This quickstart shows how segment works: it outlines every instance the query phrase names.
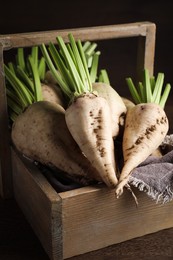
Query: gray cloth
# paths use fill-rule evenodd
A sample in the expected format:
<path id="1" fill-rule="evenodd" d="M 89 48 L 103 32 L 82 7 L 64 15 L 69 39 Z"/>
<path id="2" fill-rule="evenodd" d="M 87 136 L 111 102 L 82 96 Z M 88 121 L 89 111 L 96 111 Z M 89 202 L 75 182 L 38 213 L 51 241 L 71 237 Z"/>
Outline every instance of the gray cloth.
<path id="1" fill-rule="evenodd" d="M 150 156 L 142 163 L 136 168 L 133 171 L 130 177 L 129 184 L 134 186 L 138 188 L 140 191 L 144 191 L 147 195 L 158 203 L 159 202 L 165 203 L 171 201 L 173 198 L 173 135 L 172 135 L 165 137 L 165 140 L 161 146 L 161 147 L 166 153 L 166 154 L 159 158 L 159 157 Z"/>

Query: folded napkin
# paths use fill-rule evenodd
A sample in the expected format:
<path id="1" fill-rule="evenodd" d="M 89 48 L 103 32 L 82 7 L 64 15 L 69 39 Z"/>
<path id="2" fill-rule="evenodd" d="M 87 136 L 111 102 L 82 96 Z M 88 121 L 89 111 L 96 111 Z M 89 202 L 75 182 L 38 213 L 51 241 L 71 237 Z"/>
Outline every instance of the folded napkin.
<path id="1" fill-rule="evenodd" d="M 150 156 L 142 163 L 136 168 L 132 171 L 132 173 L 130 177 L 129 184 L 134 186 L 138 188 L 140 191 L 144 191 L 150 197 L 158 203 L 159 202 L 165 203 L 171 201 L 173 198 L 173 135 L 169 135 L 168 137 L 167 135 L 164 141 L 161 145 L 161 149 L 164 155 L 161 157 Z"/>

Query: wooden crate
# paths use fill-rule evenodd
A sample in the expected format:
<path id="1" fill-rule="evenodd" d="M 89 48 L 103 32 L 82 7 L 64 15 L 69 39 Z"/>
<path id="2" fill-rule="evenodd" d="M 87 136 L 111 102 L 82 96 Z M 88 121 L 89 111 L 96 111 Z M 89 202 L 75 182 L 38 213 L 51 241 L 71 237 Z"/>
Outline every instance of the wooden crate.
<path id="1" fill-rule="evenodd" d="M 57 193 L 39 170 L 25 158 L 21 158 L 11 147 L 10 142 L 10 131 L 8 128 L 8 119 L 5 86 L 3 68 L 4 53 L 10 49 L 20 47 L 29 47 L 43 43 L 55 42 L 56 35 L 61 35 L 66 42 L 69 31 L 73 33 L 74 37 L 83 40 L 106 40 L 127 37 L 139 37 L 137 72 L 146 66 L 152 75 L 153 71 L 155 46 L 155 35 L 156 29 L 155 24 L 148 22 L 141 22 L 129 24 L 114 25 L 54 31 L 5 35 L 0 36 L 0 68 L 2 73 L 0 75 L 1 88 L 0 95 L 0 145 L 1 173 L 0 192 L 2 197 L 7 198 L 14 197 L 15 198 L 42 244 L 50 259 L 55 260 L 64 259 L 98 249 L 133 238 L 158 231 L 173 226 L 173 220 L 171 216 L 173 212 L 172 202 L 165 205 L 157 205 L 143 193 L 136 190 L 139 202 L 139 206 L 137 209 L 131 194 L 126 190 L 122 197 L 117 200 L 113 191 L 111 191 L 103 185 L 85 187 L 64 192 Z"/>

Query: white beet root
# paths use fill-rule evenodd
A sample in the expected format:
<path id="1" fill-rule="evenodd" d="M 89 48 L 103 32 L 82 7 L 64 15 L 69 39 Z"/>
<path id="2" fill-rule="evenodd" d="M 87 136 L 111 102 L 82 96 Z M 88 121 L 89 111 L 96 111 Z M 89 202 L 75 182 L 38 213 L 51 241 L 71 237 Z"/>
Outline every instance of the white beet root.
<path id="1" fill-rule="evenodd" d="M 65 113 L 66 122 L 70 132 L 75 140 L 78 144 L 81 150 L 85 155 L 93 166 L 93 167 L 97 169 L 102 180 L 107 186 L 111 188 L 115 187 L 117 183 L 116 170 L 117 170 L 114 152 L 114 145 L 112 135 L 111 121 L 110 110 L 107 100 L 103 98 L 90 93 L 79 96 L 68 108 Z"/>
<path id="2" fill-rule="evenodd" d="M 65 120 L 65 110 L 59 105 L 46 101 L 42 101 L 33 104 L 28 107 L 23 113 L 19 115 L 13 124 L 11 136 L 12 136 L 12 140 L 18 151 L 26 156 L 43 164 L 46 165 L 55 167 L 63 171 L 72 176 L 74 180 L 78 181 L 81 183 L 87 184 L 96 179 L 97 179 L 98 175 L 97 171 L 93 168 L 85 156 L 81 152 L 78 146 L 72 137 L 67 127 Z"/>
<path id="3" fill-rule="evenodd" d="M 118 184 L 116 190 L 117 197 L 121 195 L 123 191 L 123 187 L 128 183 L 129 177 L 133 169 L 136 167 L 155 151 L 163 141 L 168 131 L 169 127 L 168 119 L 164 111 L 161 106 L 154 103 L 142 103 L 135 106 L 128 110 L 126 117 L 124 133 L 123 138 L 123 142 L 122 147 L 123 145 L 124 166 L 121 172 Z"/>
<path id="4" fill-rule="evenodd" d="M 49 101 L 60 105 L 65 108 L 65 103 L 63 95 L 61 89 L 56 85 L 52 84 L 48 83 L 50 84 L 42 84 L 41 88 L 42 90 L 42 96 L 44 101 Z"/>
<path id="5" fill-rule="evenodd" d="M 114 137 L 118 136 L 120 128 L 119 130 L 119 128 L 122 123 L 121 117 L 125 117 L 123 116 L 125 115 L 127 110 L 125 105 L 122 99 L 118 93 L 109 85 L 105 83 L 92 83 L 93 91 L 96 91 L 100 97 L 102 97 L 106 99 L 110 108 L 112 123 L 112 136 Z"/>

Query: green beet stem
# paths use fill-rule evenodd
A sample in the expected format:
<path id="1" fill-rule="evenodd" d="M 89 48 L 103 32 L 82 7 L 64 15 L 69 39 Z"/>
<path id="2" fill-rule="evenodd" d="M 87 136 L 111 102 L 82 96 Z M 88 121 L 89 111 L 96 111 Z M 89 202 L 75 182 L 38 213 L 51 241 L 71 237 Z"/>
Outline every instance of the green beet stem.
<path id="1" fill-rule="evenodd" d="M 61 88 L 65 95 L 69 98 L 71 98 L 72 93 L 71 92 L 64 81 L 63 81 L 61 76 L 60 74 L 55 67 L 49 55 L 45 45 L 43 44 L 42 43 L 40 47 L 43 54 L 48 67 L 49 67 L 50 70 L 55 79 Z"/>
<path id="2" fill-rule="evenodd" d="M 45 77 L 46 69 L 46 65 L 44 57 L 41 57 L 41 58 L 38 64 L 38 69 L 39 77 L 42 83 L 44 81 Z"/>
<path id="3" fill-rule="evenodd" d="M 100 52 L 95 52 L 93 56 L 92 63 L 90 70 L 90 79 L 93 84 L 97 79 L 98 67 Z"/>
<path id="4" fill-rule="evenodd" d="M 69 88 L 72 93 L 75 92 L 75 88 L 74 87 L 75 83 L 73 77 L 71 77 L 71 74 L 70 74 L 65 62 L 60 52 L 58 52 L 53 43 L 50 43 L 49 46 L 49 50 L 53 61 L 56 67 L 58 72 L 59 72 L 59 75 L 64 83 L 67 89 Z"/>
<path id="5" fill-rule="evenodd" d="M 25 85 L 19 80 L 20 79 L 15 76 L 17 75 L 14 75 L 6 65 L 4 65 L 4 69 L 6 78 L 9 82 L 16 92 L 21 101 L 23 107 L 27 106 L 27 105 L 32 103 L 32 98 L 29 94 L 26 88 L 25 89 Z"/>
<path id="6" fill-rule="evenodd" d="M 20 47 L 20 48 L 17 49 L 17 63 L 20 67 L 21 68 L 25 71 L 26 69 L 26 67 L 24 55 L 24 49 Z"/>
<path id="7" fill-rule="evenodd" d="M 160 99 L 160 101 L 159 105 L 164 109 L 165 105 L 169 95 L 171 88 L 171 86 L 168 82 L 168 85 L 167 83 L 164 91 Z"/>
<path id="8" fill-rule="evenodd" d="M 139 93 L 140 98 L 141 96 L 141 102 L 145 103 L 146 101 L 146 95 L 144 87 L 141 81 L 140 83 L 139 81 L 138 86 L 139 92 L 138 90 Z"/>
<path id="9" fill-rule="evenodd" d="M 32 77 L 34 84 L 35 101 L 41 101 L 42 99 L 42 95 L 41 84 L 38 71 L 38 66 L 37 61 L 33 58 L 34 57 L 30 55 L 28 58 L 29 65 L 31 70 L 32 76 Z"/>
<path id="10" fill-rule="evenodd" d="M 107 83 L 106 84 L 110 85 L 110 82 L 107 71 L 105 69 L 102 69 L 101 71 L 100 69 L 99 82 Z"/>
<path id="11" fill-rule="evenodd" d="M 149 71 L 146 69 L 144 71 L 144 83 L 143 83 L 145 87 L 146 93 L 146 98 L 147 102 L 152 102 L 152 95 L 150 81 Z"/>
<path id="12" fill-rule="evenodd" d="M 158 73 L 158 75 L 156 80 L 155 87 L 153 93 L 153 101 L 157 104 L 159 104 L 161 96 L 161 94 L 163 86 L 164 78 L 164 74 L 162 73 Z"/>
<path id="13" fill-rule="evenodd" d="M 74 55 L 76 62 L 76 67 L 78 72 L 80 76 L 80 78 L 82 82 L 82 87 L 81 85 L 80 93 L 84 92 L 83 91 L 83 88 L 87 88 L 88 91 L 89 89 L 88 80 L 85 68 L 86 63 L 85 65 L 83 62 L 82 55 L 80 55 L 80 51 L 79 53 L 77 45 L 72 34 L 69 34 L 69 40 L 71 44 L 71 45 Z M 80 46 L 79 40 L 78 42 L 79 46 Z M 83 48 L 82 51 L 83 53 Z M 81 47 L 82 49 L 82 46 Z M 84 53 L 83 54 L 84 56 Z"/>
<path id="14" fill-rule="evenodd" d="M 165 107 L 165 104 L 167 100 L 171 89 L 171 85 L 169 84 L 166 85 L 165 89 L 163 89 L 164 78 L 164 74 L 162 73 L 158 73 L 156 80 L 154 76 L 150 77 L 149 75 L 149 71 L 146 69 L 144 69 L 143 74 L 143 80 L 142 84 L 141 82 L 138 83 L 138 87 L 139 91 L 138 92 L 131 78 L 127 78 L 126 81 L 129 88 L 131 94 L 136 104 L 143 103 L 150 103 L 150 102 L 158 104 L 163 108 Z M 163 91 L 163 95 L 162 93 Z"/>
<path id="15" fill-rule="evenodd" d="M 18 106 L 18 103 L 14 101 L 11 97 L 7 95 L 7 101 L 8 105 L 13 112 L 15 112 L 16 115 L 19 115 L 22 111 L 23 110 L 20 106 L 19 104 Z"/>
<path id="16" fill-rule="evenodd" d="M 81 80 L 80 76 L 71 56 L 69 53 L 67 48 L 62 38 L 63 37 L 58 36 L 57 39 L 60 49 L 62 50 L 63 56 L 67 65 L 67 67 L 72 78 L 73 78 L 75 91 L 76 93 L 81 94 L 82 92 L 82 86 L 83 84 Z"/>
<path id="17" fill-rule="evenodd" d="M 155 87 L 156 81 L 155 83 L 155 78 L 156 77 L 152 76 L 151 75 L 150 80 L 151 90 L 153 94 L 153 92 Z"/>
<path id="18" fill-rule="evenodd" d="M 89 57 L 93 54 L 95 49 L 96 49 L 97 45 L 96 43 L 92 43 L 88 48 L 85 53 L 85 55 Z"/>
<path id="19" fill-rule="evenodd" d="M 34 63 L 37 68 L 38 66 L 38 46 L 33 46 L 31 50 L 31 55 Z"/>
<path id="20" fill-rule="evenodd" d="M 83 50 L 81 41 L 79 40 L 78 39 L 77 44 L 79 52 L 80 55 L 82 60 L 85 71 L 85 75 L 86 81 L 84 82 L 88 85 L 87 86 L 84 84 L 83 92 L 87 92 L 87 91 L 91 92 L 92 90 L 92 85 L 90 77 L 89 72 L 88 66 L 85 54 Z"/>
<path id="21" fill-rule="evenodd" d="M 126 81 L 129 88 L 129 90 L 136 104 L 142 103 L 141 97 L 140 97 L 134 84 L 131 78 L 126 78 Z"/>
<path id="22" fill-rule="evenodd" d="M 91 42 L 90 41 L 86 41 L 86 43 L 85 41 L 82 47 L 84 52 L 87 52 L 88 48 L 91 46 Z"/>
<path id="23" fill-rule="evenodd" d="M 28 91 L 29 89 L 31 93 L 30 94 L 33 98 L 33 99 L 34 101 L 34 97 L 33 97 L 34 93 L 34 86 L 33 82 L 25 72 L 20 66 L 17 66 L 17 72 L 19 76 L 20 76 L 22 80 L 26 85 L 28 87 Z"/>

